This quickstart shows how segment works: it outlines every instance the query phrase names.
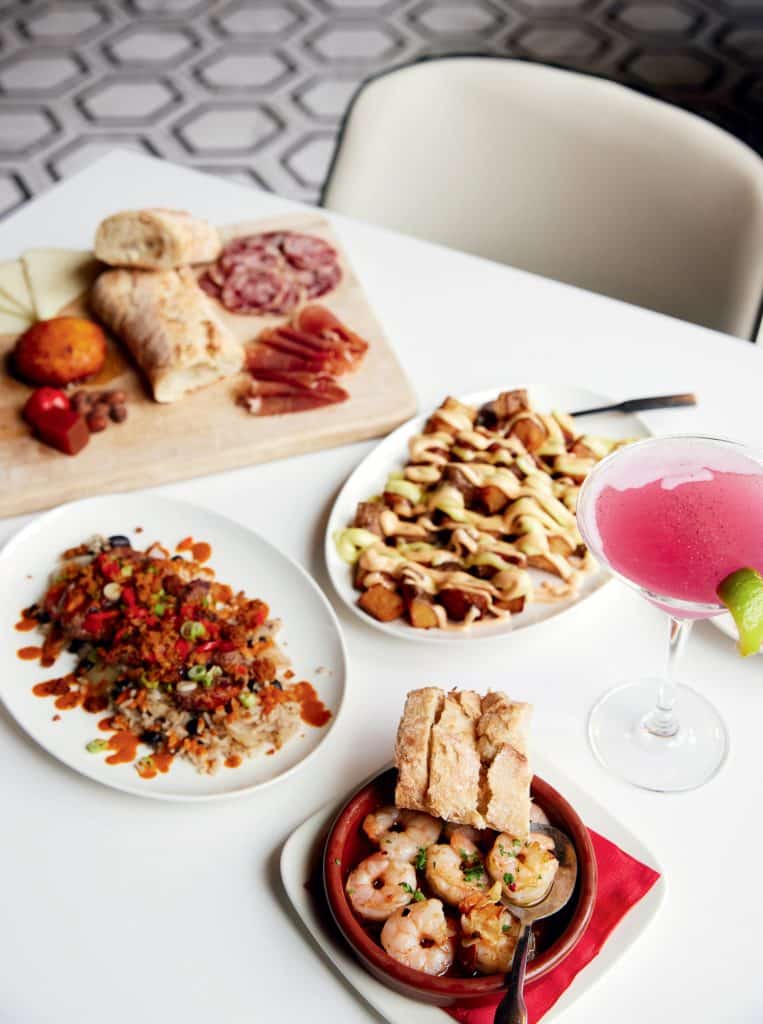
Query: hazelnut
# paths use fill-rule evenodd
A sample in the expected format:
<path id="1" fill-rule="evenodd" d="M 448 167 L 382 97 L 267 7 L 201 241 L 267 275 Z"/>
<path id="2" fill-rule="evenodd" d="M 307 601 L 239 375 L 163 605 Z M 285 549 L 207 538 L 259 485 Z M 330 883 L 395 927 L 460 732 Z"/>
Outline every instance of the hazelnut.
<path id="1" fill-rule="evenodd" d="M 108 423 L 107 414 L 102 414 L 95 409 L 87 415 L 87 426 L 92 433 L 102 432 L 107 427 Z"/>
<path id="2" fill-rule="evenodd" d="M 92 394 L 84 390 L 77 390 L 71 397 L 71 405 L 75 412 L 82 415 L 86 415 L 91 410 L 93 402 Z"/>

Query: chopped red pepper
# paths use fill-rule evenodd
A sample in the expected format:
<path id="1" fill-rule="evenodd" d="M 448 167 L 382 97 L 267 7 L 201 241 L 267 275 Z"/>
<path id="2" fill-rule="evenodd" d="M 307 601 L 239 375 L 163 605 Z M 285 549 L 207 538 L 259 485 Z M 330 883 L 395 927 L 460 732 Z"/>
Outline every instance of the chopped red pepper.
<path id="1" fill-rule="evenodd" d="M 87 632 L 95 635 L 101 633 L 104 628 L 115 618 L 120 614 L 115 608 L 114 610 L 92 612 L 87 615 L 83 622 L 83 629 Z"/>
<path id="2" fill-rule="evenodd" d="M 130 586 L 123 586 L 121 597 L 130 610 L 137 608 L 137 601 L 134 589 Z"/>
<path id="3" fill-rule="evenodd" d="M 212 640 L 206 642 L 202 644 L 197 645 L 196 650 L 200 653 L 207 653 L 216 650 L 219 646 L 219 642 L 216 640 Z"/>
<path id="4" fill-rule="evenodd" d="M 175 650 L 178 655 L 182 658 L 186 657 L 189 651 L 190 647 L 187 641 L 180 637 L 175 644 Z"/>
<path id="5" fill-rule="evenodd" d="M 111 581 L 116 580 L 121 577 L 121 571 L 119 566 L 114 560 L 110 558 L 104 553 L 98 555 L 95 561 L 98 568 L 102 575 Z"/>

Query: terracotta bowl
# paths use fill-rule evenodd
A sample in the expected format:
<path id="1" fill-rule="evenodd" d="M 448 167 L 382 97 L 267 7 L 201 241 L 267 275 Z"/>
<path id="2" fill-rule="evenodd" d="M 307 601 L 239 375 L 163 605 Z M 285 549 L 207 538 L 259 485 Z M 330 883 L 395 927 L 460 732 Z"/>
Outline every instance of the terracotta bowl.
<path id="1" fill-rule="evenodd" d="M 329 833 L 324 850 L 323 876 L 327 900 L 338 927 L 358 958 L 370 973 L 387 986 L 406 996 L 440 1006 L 459 1005 L 478 1005 L 489 1002 L 505 986 L 505 974 L 476 977 L 443 976 L 433 977 L 407 967 L 391 958 L 355 915 L 345 894 L 345 882 L 351 870 L 374 850 L 360 827 L 366 815 L 382 805 L 393 803 L 396 770 L 389 768 L 354 794 L 339 813 Z M 578 861 L 578 880 L 572 899 L 561 912 L 535 926 L 536 954 L 528 965 L 526 978 L 529 983 L 546 975 L 570 953 L 583 935 L 592 914 L 597 890 L 597 866 L 589 834 L 581 819 L 567 801 L 547 783 L 536 776 L 532 783 L 532 795 L 535 802 L 547 815 L 552 825 L 565 832 L 574 844 Z"/>

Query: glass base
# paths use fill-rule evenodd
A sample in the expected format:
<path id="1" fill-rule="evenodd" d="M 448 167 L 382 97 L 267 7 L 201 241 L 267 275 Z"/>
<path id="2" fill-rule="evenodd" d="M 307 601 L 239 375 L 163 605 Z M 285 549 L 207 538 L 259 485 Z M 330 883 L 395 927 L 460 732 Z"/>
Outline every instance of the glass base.
<path id="1" fill-rule="evenodd" d="M 671 792 L 691 790 L 709 781 L 723 765 L 728 751 L 728 738 L 725 726 L 717 711 L 705 698 L 691 688 L 678 684 L 675 710 L 679 725 L 677 732 L 671 736 L 658 736 L 648 731 L 645 724 L 650 718 L 658 690 L 659 680 L 648 679 L 622 685 L 604 695 L 591 711 L 588 726 L 589 740 L 596 756 L 605 767 L 635 785 L 652 791 Z"/>

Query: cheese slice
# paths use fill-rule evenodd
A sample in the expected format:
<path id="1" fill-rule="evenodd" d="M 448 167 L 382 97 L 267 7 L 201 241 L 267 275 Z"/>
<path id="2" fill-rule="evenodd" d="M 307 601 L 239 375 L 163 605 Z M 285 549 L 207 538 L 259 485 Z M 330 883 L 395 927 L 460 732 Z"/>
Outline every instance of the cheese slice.
<path id="1" fill-rule="evenodd" d="M 32 321 L 31 317 L 27 317 L 20 313 L 10 313 L 0 310 L 0 335 L 18 335 L 22 333 L 31 325 Z"/>
<path id="2" fill-rule="evenodd" d="M 32 297 L 35 313 L 38 319 L 47 319 L 55 315 L 90 288 L 100 268 L 90 251 L 58 249 L 32 249 L 21 254 L 25 275 Z"/>
<path id="3" fill-rule="evenodd" d="M 33 316 L 34 310 L 31 296 L 26 281 L 22 264 L 20 260 L 0 262 L 0 302 L 4 308 L 10 306 L 11 310 L 15 309 L 18 313 Z"/>

